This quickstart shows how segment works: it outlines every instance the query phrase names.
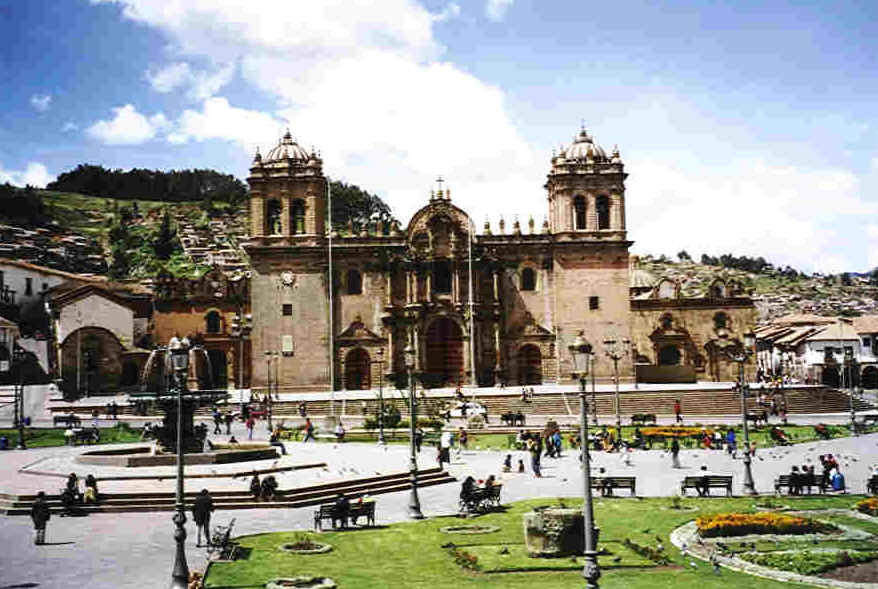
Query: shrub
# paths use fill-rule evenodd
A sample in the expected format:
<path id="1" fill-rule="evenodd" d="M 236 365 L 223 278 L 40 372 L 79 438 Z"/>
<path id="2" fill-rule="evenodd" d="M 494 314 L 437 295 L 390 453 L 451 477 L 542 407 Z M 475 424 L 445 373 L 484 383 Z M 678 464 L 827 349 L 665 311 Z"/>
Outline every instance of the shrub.
<path id="1" fill-rule="evenodd" d="M 878 516 L 878 498 L 871 497 L 858 501 L 855 506 L 855 509 L 860 512 L 875 516 Z"/>
<path id="2" fill-rule="evenodd" d="M 739 554 L 738 557 L 755 564 L 806 575 L 814 575 L 843 566 L 871 561 L 878 557 L 878 552 L 872 551 L 856 551 L 852 550 L 840 551 L 823 551 L 807 550 L 795 552 L 747 553 Z"/>
<path id="3" fill-rule="evenodd" d="M 695 522 L 702 537 L 715 537 L 738 536 L 752 534 L 789 534 L 830 533 L 836 530 L 833 526 L 805 518 L 770 512 L 753 514 L 727 513 L 699 516 Z"/>
<path id="4" fill-rule="evenodd" d="M 473 571 L 479 571 L 481 567 L 476 556 L 464 550 L 457 548 L 454 544 L 450 543 L 446 545 L 449 554 L 457 565 L 465 569 Z"/>
<path id="5" fill-rule="evenodd" d="M 669 558 L 661 551 L 657 548 L 636 543 L 629 538 L 624 538 L 623 544 L 634 552 L 660 565 L 666 565 L 670 563 Z"/>

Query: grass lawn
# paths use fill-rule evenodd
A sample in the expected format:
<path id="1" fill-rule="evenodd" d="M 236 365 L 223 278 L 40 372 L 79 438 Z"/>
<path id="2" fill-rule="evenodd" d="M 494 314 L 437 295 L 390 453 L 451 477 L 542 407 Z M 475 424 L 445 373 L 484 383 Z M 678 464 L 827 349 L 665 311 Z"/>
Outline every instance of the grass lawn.
<path id="1" fill-rule="evenodd" d="M 315 555 L 296 555 L 279 552 L 278 545 L 295 540 L 302 532 L 282 532 L 240 537 L 244 558 L 233 563 L 212 564 L 206 586 L 212 588 L 238 589 L 262 587 L 269 578 L 305 575 L 332 577 L 340 587 L 366 589 L 392 587 L 440 589 L 473 586 L 492 588 L 582 588 L 580 559 L 534 559 L 526 556 L 523 539 L 522 514 L 536 506 L 558 503 L 558 499 L 546 498 L 508 504 L 507 510 L 469 520 L 447 517 L 394 524 L 373 529 L 311 534 L 313 540 L 334 545 L 330 553 Z M 694 587 L 701 589 L 726 589 L 734 587 L 761 589 L 795 586 L 724 570 L 717 576 L 708 563 L 684 557 L 670 543 L 669 532 L 703 512 L 754 511 L 752 498 L 683 499 L 683 507 L 698 507 L 698 512 L 672 510 L 670 499 L 597 499 L 595 503 L 596 523 L 601 529 L 601 548 L 607 552 L 598 558 L 602 569 L 601 587 L 647 589 Z M 857 496 L 784 498 L 794 509 L 852 508 Z M 660 540 L 671 563 L 661 567 L 623 546 L 624 539 L 655 548 Z M 496 525 L 499 531 L 478 535 L 440 533 L 441 527 L 467 524 Z M 444 545 L 448 543 L 477 558 L 478 572 L 460 567 Z M 567 499 L 568 506 L 577 507 L 582 504 L 575 499 Z M 856 548 L 869 547 L 861 541 Z"/>
<path id="2" fill-rule="evenodd" d="M 25 443 L 28 448 L 61 446 L 65 446 L 64 428 L 25 428 Z M 101 444 L 140 442 L 140 431 L 116 427 L 110 428 L 99 428 Z M 14 447 L 18 439 L 18 429 L 0 429 L 0 436 L 6 436 L 10 441 L 10 445 Z"/>

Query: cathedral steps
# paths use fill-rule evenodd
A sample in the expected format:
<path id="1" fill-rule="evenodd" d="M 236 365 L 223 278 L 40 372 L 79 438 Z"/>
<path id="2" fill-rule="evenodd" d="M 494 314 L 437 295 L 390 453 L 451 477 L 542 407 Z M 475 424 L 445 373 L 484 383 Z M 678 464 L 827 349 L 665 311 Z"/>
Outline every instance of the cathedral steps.
<path id="1" fill-rule="evenodd" d="M 305 507 L 334 501 L 339 492 L 350 496 L 375 495 L 408 490 L 410 486 L 409 472 L 347 480 L 293 489 L 278 491 L 278 499 L 274 501 L 254 501 L 249 491 L 217 491 L 211 493 L 216 510 L 283 508 Z M 102 494 L 100 503 L 79 506 L 84 513 L 111 513 L 166 511 L 174 510 L 175 493 L 128 493 Z M 27 515 L 36 495 L 17 495 L 1 494 L 0 499 L 0 512 L 9 515 Z M 446 472 L 435 467 L 418 472 L 418 486 L 425 487 L 453 482 L 457 480 Z M 53 513 L 57 513 L 61 510 L 59 494 L 46 496 Z M 190 506 L 197 493 L 186 493 L 187 504 Z"/>

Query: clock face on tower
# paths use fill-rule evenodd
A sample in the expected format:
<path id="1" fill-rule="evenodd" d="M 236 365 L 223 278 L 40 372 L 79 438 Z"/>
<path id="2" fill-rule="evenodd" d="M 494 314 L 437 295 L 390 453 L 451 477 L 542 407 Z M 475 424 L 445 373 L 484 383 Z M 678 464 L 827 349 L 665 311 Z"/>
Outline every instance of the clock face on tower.
<path id="1" fill-rule="evenodd" d="M 289 287 L 293 286 L 294 280 L 294 276 L 292 272 L 286 271 L 281 273 L 281 280 L 283 285 Z"/>

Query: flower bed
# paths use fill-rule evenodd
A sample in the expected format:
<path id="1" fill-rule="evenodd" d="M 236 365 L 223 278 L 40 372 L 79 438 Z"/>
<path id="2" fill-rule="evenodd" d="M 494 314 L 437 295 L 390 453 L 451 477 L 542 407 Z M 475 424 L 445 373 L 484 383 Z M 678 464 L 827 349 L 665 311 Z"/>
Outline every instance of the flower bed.
<path id="1" fill-rule="evenodd" d="M 731 513 L 723 513 L 697 517 L 696 523 L 699 534 L 703 537 L 717 537 L 740 536 L 752 534 L 791 534 L 830 533 L 836 531 L 835 527 L 809 519 L 778 513 L 771 512 L 753 514 Z"/>
<path id="2" fill-rule="evenodd" d="M 665 427 L 650 427 L 642 428 L 641 432 L 643 436 L 650 437 L 681 438 L 693 437 L 706 435 L 713 436 L 715 430 L 709 429 L 703 429 L 700 427 L 679 427 L 667 426 Z"/>
<path id="3" fill-rule="evenodd" d="M 828 551 L 806 550 L 807 551 L 760 553 L 752 553 L 738 554 L 739 558 L 755 564 L 805 575 L 814 575 L 840 567 L 871 561 L 878 557 L 878 552 L 848 550 Z"/>
<path id="4" fill-rule="evenodd" d="M 860 512 L 870 515 L 874 516 L 878 516 L 878 498 L 871 497 L 861 500 L 855 504 L 855 509 Z"/>

